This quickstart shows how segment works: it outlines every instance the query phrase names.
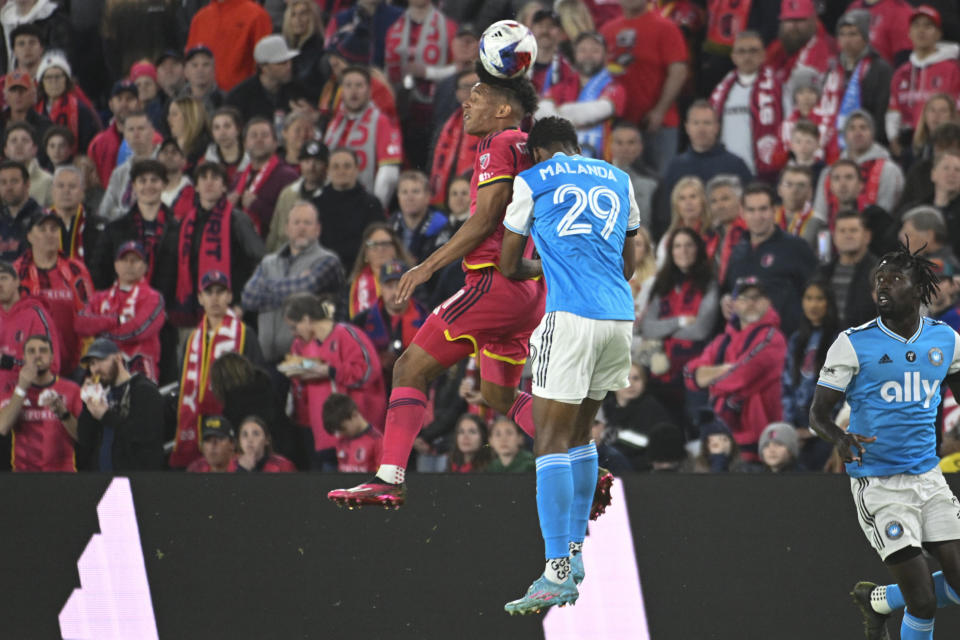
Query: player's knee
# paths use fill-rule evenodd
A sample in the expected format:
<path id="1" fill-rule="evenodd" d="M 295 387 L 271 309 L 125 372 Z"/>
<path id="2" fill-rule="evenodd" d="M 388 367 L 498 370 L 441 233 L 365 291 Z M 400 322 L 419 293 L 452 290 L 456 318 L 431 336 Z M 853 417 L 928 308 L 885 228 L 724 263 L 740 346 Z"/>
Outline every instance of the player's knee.
<path id="1" fill-rule="evenodd" d="M 417 376 L 417 369 L 416 364 L 411 362 L 411 358 L 406 351 L 394 362 L 392 382 L 394 387 L 400 387 L 413 386 Z"/>

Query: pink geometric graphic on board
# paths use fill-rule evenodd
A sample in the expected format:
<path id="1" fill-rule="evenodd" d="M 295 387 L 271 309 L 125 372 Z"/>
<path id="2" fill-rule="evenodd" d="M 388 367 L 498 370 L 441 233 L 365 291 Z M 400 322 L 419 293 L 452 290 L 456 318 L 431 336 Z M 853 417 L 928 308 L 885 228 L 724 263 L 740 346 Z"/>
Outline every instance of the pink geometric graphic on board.
<path id="1" fill-rule="evenodd" d="M 601 640 L 628 638 L 632 640 L 649 640 L 649 633 L 625 496 L 620 479 L 616 479 L 611 489 L 612 503 L 598 520 L 590 522 L 588 535 L 583 546 L 585 578 L 576 606 L 550 608 L 543 621 L 545 640 L 579 640 L 590 638 Z"/>
<path id="2" fill-rule="evenodd" d="M 136 518 L 129 478 L 114 478 L 97 506 L 101 533 L 93 535 L 78 561 L 78 565 L 81 587 L 73 591 L 59 615 L 60 630 L 63 640 L 158 640 L 158 635 Z"/>

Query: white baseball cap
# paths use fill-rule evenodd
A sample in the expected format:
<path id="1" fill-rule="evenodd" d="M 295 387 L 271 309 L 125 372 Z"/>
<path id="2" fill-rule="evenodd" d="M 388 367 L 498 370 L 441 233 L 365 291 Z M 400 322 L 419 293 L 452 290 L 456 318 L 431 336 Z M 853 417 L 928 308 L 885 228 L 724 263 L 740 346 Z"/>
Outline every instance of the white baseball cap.
<path id="1" fill-rule="evenodd" d="M 266 36 L 258 41 L 254 50 L 254 56 L 255 62 L 259 64 L 280 63 L 290 60 L 299 55 L 300 51 L 298 50 L 289 49 L 283 36 L 274 34 Z"/>

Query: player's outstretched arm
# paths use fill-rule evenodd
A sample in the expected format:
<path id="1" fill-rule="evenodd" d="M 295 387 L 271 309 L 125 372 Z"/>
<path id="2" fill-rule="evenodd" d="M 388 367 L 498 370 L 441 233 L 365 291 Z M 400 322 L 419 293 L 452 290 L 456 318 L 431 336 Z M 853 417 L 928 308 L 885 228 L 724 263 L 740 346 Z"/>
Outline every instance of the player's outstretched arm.
<path id="1" fill-rule="evenodd" d="M 836 445 L 840 457 L 845 463 L 855 461 L 862 465 L 862 456 L 865 451 L 863 444 L 874 442 L 876 437 L 867 437 L 845 431 L 835 424 L 832 417 L 833 409 L 844 399 L 845 393 L 821 385 L 817 385 L 815 391 L 809 415 L 809 426 L 822 438 Z"/>
<path id="2" fill-rule="evenodd" d="M 478 190 L 475 211 L 452 237 L 420 264 L 406 272 L 401 279 L 396 300 L 401 303 L 409 299 L 416 287 L 428 281 L 436 271 L 456 260 L 461 259 L 480 244 L 486 238 L 494 232 L 501 223 L 500 216 L 512 198 L 512 186 L 510 181 L 504 180 L 486 186 Z"/>
<path id="3" fill-rule="evenodd" d="M 542 261 L 522 258 L 527 241 L 527 237 L 505 228 L 501 249 L 499 268 L 502 274 L 510 279 L 523 280 L 542 276 Z"/>

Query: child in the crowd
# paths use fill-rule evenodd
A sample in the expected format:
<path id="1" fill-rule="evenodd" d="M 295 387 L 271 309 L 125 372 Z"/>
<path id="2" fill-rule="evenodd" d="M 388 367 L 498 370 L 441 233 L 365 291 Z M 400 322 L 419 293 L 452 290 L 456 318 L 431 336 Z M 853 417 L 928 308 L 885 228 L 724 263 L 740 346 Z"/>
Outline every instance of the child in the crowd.
<path id="1" fill-rule="evenodd" d="M 798 461 L 799 447 L 799 439 L 795 428 L 787 422 L 775 422 L 768 425 L 762 433 L 758 442 L 758 448 L 762 465 L 759 470 L 774 473 L 805 470 Z"/>
<path id="2" fill-rule="evenodd" d="M 525 443 L 523 433 L 512 420 L 501 416 L 494 421 L 490 431 L 490 445 L 494 454 L 493 459 L 487 470 L 493 472 L 520 472 L 535 471 L 535 460 L 532 452 L 523 447 Z"/>
<path id="3" fill-rule="evenodd" d="M 694 461 L 694 472 L 699 473 L 735 472 L 743 470 L 744 465 L 740 457 L 739 448 L 729 428 L 725 423 L 714 416 L 712 411 L 704 410 L 699 427 L 701 436 L 700 451 Z"/>
<path id="4" fill-rule="evenodd" d="M 293 463 L 283 456 L 273 452 L 273 442 L 270 431 L 265 421 L 258 416 L 252 415 L 244 419 L 241 424 L 237 441 L 237 455 L 231 464 L 231 470 L 239 472 L 293 472 L 297 470 Z"/>
<path id="5" fill-rule="evenodd" d="M 811 172 L 813 185 L 818 184 L 820 174 L 826 165 L 824 161 L 820 141 L 820 133 L 816 124 L 809 120 L 803 120 L 796 122 L 788 141 L 789 153 L 788 165 L 808 168 Z"/>
<path id="6" fill-rule="evenodd" d="M 373 473 L 378 468 L 382 445 L 382 435 L 373 429 L 366 419 L 362 416 L 356 404 L 350 397 L 343 394 L 332 393 L 323 404 L 323 426 L 326 431 L 337 438 L 336 449 L 338 472 L 358 472 Z"/>

